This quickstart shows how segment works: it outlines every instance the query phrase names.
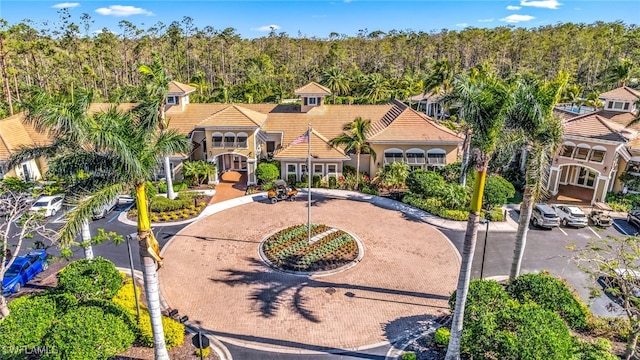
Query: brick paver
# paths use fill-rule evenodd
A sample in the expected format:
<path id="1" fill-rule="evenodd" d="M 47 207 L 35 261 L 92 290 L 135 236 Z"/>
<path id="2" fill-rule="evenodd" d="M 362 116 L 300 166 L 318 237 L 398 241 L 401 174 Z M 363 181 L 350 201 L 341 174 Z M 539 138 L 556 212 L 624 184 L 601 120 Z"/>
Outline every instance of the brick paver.
<path id="1" fill-rule="evenodd" d="M 396 211 L 384 209 L 365 202 L 315 197 L 311 221 L 343 229 L 357 236 L 364 244 L 365 254 L 361 263 L 341 273 L 322 277 L 303 277 L 273 271 L 260 262 L 257 246 L 266 235 L 295 224 L 307 223 L 307 201 L 269 203 L 265 200 L 235 207 L 202 219 L 185 228 L 164 250 L 165 266 L 160 272 L 161 291 L 169 305 L 188 315 L 191 322 L 228 341 L 247 345 L 283 350 L 355 349 L 396 339 L 416 328 L 418 322 L 429 316 L 447 313 L 447 299 L 455 287 L 460 264 L 456 251 L 443 234 L 426 224 L 409 218 Z"/>
<path id="2" fill-rule="evenodd" d="M 233 171 L 229 171 L 222 174 L 220 178 L 220 182 L 215 187 L 216 192 L 210 202 L 212 204 L 243 196 L 245 195 L 247 188 L 247 177 L 246 173 L 241 173 Z"/>

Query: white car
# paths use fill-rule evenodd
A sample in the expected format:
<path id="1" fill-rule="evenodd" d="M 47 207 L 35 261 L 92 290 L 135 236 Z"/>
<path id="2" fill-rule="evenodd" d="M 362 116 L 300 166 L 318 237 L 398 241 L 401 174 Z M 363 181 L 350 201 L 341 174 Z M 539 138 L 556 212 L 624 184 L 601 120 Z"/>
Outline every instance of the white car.
<path id="1" fill-rule="evenodd" d="M 94 211 L 94 213 L 92 217 L 94 220 L 103 218 L 115 208 L 118 204 L 118 198 L 114 199 L 109 203 L 105 204 L 101 209 Z"/>
<path id="2" fill-rule="evenodd" d="M 38 212 L 42 213 L 45 217 L 53 216 L 62 209 L 64 197 L 63 195 L 54 195 L 52 196 L 42 196 L 36 200 L 28 211 L 32 213 L 34 212 Z"/>
<path id="3" fill-rule="evenodd" d="M 563 226 L 586 227 L 588 224 L 588 219 L 585 213 L 579 208 L 575 206 L 560 204 L 553 206 Z"/>

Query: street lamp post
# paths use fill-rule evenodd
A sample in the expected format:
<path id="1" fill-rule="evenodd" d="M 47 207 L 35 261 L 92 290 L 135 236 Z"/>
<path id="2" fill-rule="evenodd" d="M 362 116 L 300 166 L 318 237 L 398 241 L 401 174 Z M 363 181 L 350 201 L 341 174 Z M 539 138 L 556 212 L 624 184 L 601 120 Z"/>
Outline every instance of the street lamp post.
<path id="1" fill-rule="evenodd" d="M 487 239 L 489 230 L 489 226 L 490 220 L 486 219 L 481 219 L 479 223 L 486 224 L 485 235 L 483 246 L 482 258 L 481 263 L 480 275 L 480 279 L 483 279 L 483 274 L 485 258 L 487 242 Z"/>
<path id="2" fill-rule="evenodd" d="M 131 274 L 133 288 L 136 307 L 137 320 L 140 324 L 140 310 L 139 301 L 137 293 L 137 289 L 135 280 L 134 267 L 131 248 L 130 241 L 137 238 L 137 233 L 132 233 L 126 237 L 129 259 Z"/>

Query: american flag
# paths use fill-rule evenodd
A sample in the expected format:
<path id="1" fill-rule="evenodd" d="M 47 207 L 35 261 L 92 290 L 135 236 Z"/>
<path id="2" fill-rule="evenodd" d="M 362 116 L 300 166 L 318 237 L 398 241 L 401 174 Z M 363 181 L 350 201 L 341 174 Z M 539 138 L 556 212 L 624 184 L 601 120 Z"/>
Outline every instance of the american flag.
<path id="1" fill-rule="evenodd" d="M 309 142 L 309 131 L 307 131 L 293 141 L 291 144 L 292 145 L 307 143 Z"/>

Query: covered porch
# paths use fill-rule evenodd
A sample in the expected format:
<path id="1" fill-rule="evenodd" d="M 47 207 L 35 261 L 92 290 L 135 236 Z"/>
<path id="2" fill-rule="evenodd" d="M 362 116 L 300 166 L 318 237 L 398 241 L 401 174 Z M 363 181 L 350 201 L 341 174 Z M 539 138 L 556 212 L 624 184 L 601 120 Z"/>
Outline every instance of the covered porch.
<path id="1" fill-rule="evenodd" d="M 602 172 L 583 164 L 564 164 L 558 167 L 552 167 L 549 176 L 549 184 L 548 188 L 552 196 L 552 201 L 559 203 L 584 204 L 590 205 L 596 202 L 604 201 L 609 184 L 609 177 L 600 173 Z"/>
<path id="2" fill-rule="evenodd" d="M 236 153 L 225 153 L 216 155 L 213 159 L 209 160 L 214 163 L 218 170 L 215 181 L 217 184 L 219 181 L 219 176 L 228 172 L 236 172 L 244 175 L 248 184 L 251 185 L 256 183 L 255 170 L 255 159 L 251 159 L 244 155 Z"/>

